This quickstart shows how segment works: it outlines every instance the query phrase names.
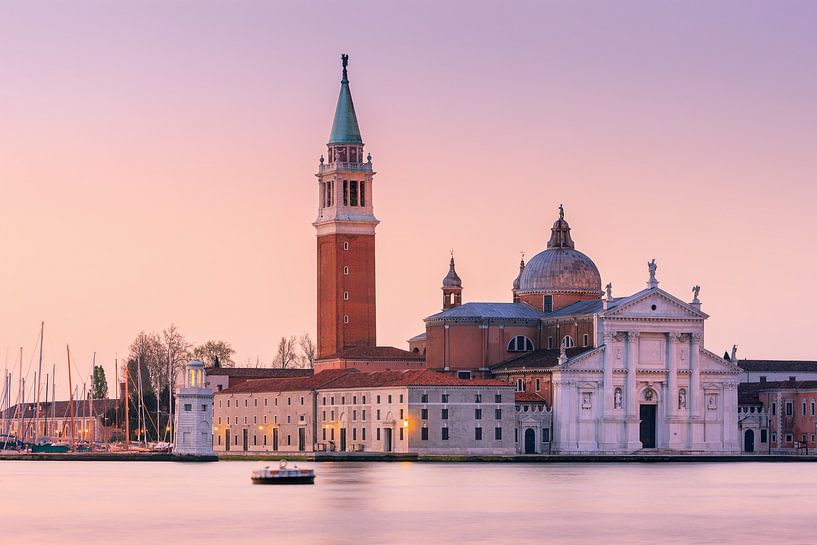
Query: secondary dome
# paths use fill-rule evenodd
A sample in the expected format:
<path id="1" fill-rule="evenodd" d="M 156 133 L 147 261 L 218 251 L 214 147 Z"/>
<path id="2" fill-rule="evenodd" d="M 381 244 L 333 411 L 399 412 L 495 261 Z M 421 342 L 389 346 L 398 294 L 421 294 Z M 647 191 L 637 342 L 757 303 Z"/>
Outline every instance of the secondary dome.
<path id="1" fill-rule="evenodd" d="M 518 293 L 578 293 L 592 295 L 601 295 L 601 278 L 599 270 L 590 258 L 575 249 L 570 233 L 570 227 L 564 219 L 563 209 L 560 205 L 560 217 L 553 223 L 551 237 L 547 245 L 547 249 L 531 258 L 524 267 L 519 278 Z"/>

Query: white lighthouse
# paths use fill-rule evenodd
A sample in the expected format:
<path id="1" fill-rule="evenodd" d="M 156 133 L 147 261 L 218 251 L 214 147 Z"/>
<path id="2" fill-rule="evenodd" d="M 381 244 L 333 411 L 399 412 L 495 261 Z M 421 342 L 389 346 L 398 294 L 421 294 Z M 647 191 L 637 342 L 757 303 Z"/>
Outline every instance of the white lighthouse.
<path id="1" fill-rule="evenodd" d="M 213 394 L 205 385 L 205 371 L 204 364 L 198 360 L 192 360 L 185 366 L 184 385 L 177 391 L 176 400 L 175 453 L 185 455 L 213 455 L 212 410 Z"/>

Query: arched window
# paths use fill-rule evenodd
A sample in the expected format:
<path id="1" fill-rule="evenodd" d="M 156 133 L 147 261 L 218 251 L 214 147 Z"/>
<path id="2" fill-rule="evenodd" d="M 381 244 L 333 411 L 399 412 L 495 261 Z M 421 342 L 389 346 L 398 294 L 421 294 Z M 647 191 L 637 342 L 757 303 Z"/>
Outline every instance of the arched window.
<path id="1" fill-rule="evenodd" d="M 508 352 L 522 352 L 533 351 L 534 347 L 532 341 L 527 337 L 523 335 L 519 335 L 512 338 L 508 346 Z"/>
<path id="2" fill-rule="evenodd" d="M 553 347 L 553 337 L 551 336 L 550 335 L 547 339 L 547 347 L 548 349 L 552 349 Z"/>
<path id="3" fill-rule="evenodd" d="M 588 334 L 584 334 L 583 337 L 583 346 L 586 347 L 588 346 L 589 342 L 589 336 Z"/>
<path id="4" fill-rule="evenodd" d="M 516 391 L 519 392 L 523 392 L 524 390 L 524 381 L 521 377 L 516 380 Z"/>
<path id="5" fill-rule="evenodd" d="M 569 335 L 567 335 L 563 338 L 562 343 L 562 345 L 566 348 L 571 348 L 575 346 L 575 342 L 573 340 Z"/>

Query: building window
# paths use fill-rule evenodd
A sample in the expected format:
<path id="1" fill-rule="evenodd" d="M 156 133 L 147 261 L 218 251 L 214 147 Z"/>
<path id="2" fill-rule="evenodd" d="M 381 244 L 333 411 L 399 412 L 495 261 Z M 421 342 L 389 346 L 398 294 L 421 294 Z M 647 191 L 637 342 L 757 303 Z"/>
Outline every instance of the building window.
<path id="1" fill-rule="evenodd" d="M 405 428 L 401 427 L 399 429 L 399 440 L 404 440 L 404 429 Z"/>
<path id="2" fill-rule="evenodd" d="M 349 299 L 349 293 L 348 291 L 344 291 L 343 295 L 343 299 L 348 301 Z"/>
<path id="3" fill-rule="evenodd" d="M 536 378 L 535 381 L 535 391 L 538 392 L 540 391 L 541 387 L 541 382 L 540 378 Z"/>
<path id="4" fill-rule="evenodd" d="M 353 410 L 352 415 L 352 420 L 355 421 L 356 421 L 357 417 L 357 411 L 355 410 Z"/>
<path id="5" fill-rule="evenodd" d="M 358 206 L 358 181 L 350 181 L 350 206 Z"/>
<path id="6" fill-rule="evenodd" d="M 482 410 L 481 408 L 477 408 L 476 410 L 475 408 L 475 419 L 477 420 L 481 420 L 482 418 Z"/>
<path id="7" fill-rule="evenodd" d="M 789 376 L 789 381 L 794 382 L 796 381 L 796 376 Z"/>
<path id="8" fill-rule="evenodd" d="M 786 412 L 786 416 L 792 416 L 793 414 L 793 404 L 791 401 L 787 401 L 786 404 L 785 408 Z"/>
<path id="9" fill-rule="evenodd" d="M 344 323 L 347 324 L 349 323 L 349 317 L 348 315 L 344 315 Z"/>
<path id="10" fill-rule="evenodd" d="M 562 345 L 566 348 L 571 348 L 575 346 L 575 343 L 572 338 L 568 335 L 566 335 L 562 340 Z"/>
<path id="11" fill-rule="evenodd" d="M 341 403 L 339 404 L 343 405 L 347 404 L 345 402 L 345 396 L 341 396 Z"/>
<path id="12" fill-rule="evenodd" d="M 427 420 L 428 418 L 428 410 L 427 408 L 423 408 L 422 410 L 421 408 L 421 419 L 423 420 Z"/>
<path id="13" fill-rule="evenodd" d="M 376 420 L 380 421 L 380 409 L 377 409 L 376 412 Z"/>
<path id="14" fill-rule="evenodd" d="M 364 396 L 366 395 L 362 396 L 362 404 L 366 404 L 366 396 Z"/>
<path id="15" fill-rule="evenodd" d="M 508 352 L 522 352 L 533 351 L 534 347 L 532 341 L 527 337 L 523 335 L 519 335 L 512 338 L 509 343 L 508 348 Z"/>
<path id="16" fill-rule="evenodd" d="M 772 416 L 775 416 L 776 414 L 776 402 L 772 402 L 771 407 L 771 412 Z"/>
<path id="17" fill-rule="evenodd" d="M 458 371 L 457 374 L 457 378 L 465 380 L 470 380 L 471 378 L 471 371 Z"/>
<path id="18" fill-rule="evenodd" d="M 765 429 L 761 429 L 760 432 L 760 442 L 762 443 L 766 443 L 767 441 L 767 430 Z"/>
<path id="19" fill-rule="evenodd" d="M 500 403 L 502 402 L 502 398 L 501 394 L 495 394 L 495 403 Z"/>
<path id="20" fill-rule="evenodd" d="M 553 308 L 553 296 L 551 295 L 546 295 L 545 294 L 543 303 L 544 311 L 547 312 L 552 312 Z"/>
<path id="21" fill-rule="evenodd" d="M 477 427 L 476 429 L 475 427 L 475 440 L 482 440 L 482 429 L 481 427 Z"/>
<path id="22" fill-rule="evenodd" d="M 767 382 L 767 377 L 765 376 L 760 376 L 759 379 L 760 382 L 763 383 Z"/>
<path id="23" fill-rule="evenodd" d="M 548 349 L 552 349 L 553 347 L 553 337 L 551 336 L 550 335 L 547 339 L 547 347 Z"/>
<path id="24" fill-rule="evenodd" d="M 542 442 L 549 442 L 550 440 L 550 429 L 545 427 L 542 431 Z"/>
<path id="25" fill-rule="evenodd" d="M 352 439 L 353 441 L 357 439 L 357 430 L 356 428 L 352 428 Z"/>
<path id="26" fill-rule="evenodd" d="M 811 401 L 810 408 L 810 410 L 811 416 L 815 416 L 815 401 Z"/>
<path id="27" fill-rule="evenodd" d="M 361 414 L 362 418 L 361 418 L 364 422 L 366 419 L 366 411 L 367 410 L 363 409 Z"/>
<path id="28" fill-rule="evenodd" d="M 349 182 L 345 179 L 343 182 L 343 204 L 344 206 L 348 206 L 348 186 Z"/>
<path id="29" fill-rule="evenodd" d="M 360 206 L 363 207 L 365 206 L 365 182 L 360 182 L 360 186 L 359 190 L 360 196 Z"/>
<path id="30" fill-rule="evenodd" d="M 497 420 L 501 420 L 501 409 L 497 408 L 496 410 L 495 408 L 495 419 Z"/>
<path id="31" fill-rule="evenodd" d="M 361 429 L 361 437 L 364 442 L 366 439 L 366 429 L 365 427 Z"/>
<path id="32" fill-rule="evenodd" d="M 447 420 L 449 416 L 449 410 L 446 408 L 445 408 L 441 410 L 441 417 L 443 420 Z"/>
<path id="33" fill-rule="evenodd" d="M 376 403 L 379 404 L 381 403 L 381 397 L 382 396 L 378 395 L 376 397 Z"/>
<path id="34" fill-rule="evenodd" d="M 786 434 L 785 437 L 785 441 L 786 443 L 790 443 L 793 442 L 793 438 L 792 434 Z"/>
<path id="35" fill-rule="evenodd" d="M 379 441 L 380 441 L 381 437 L 380 428 L 376 428 L 376 440 Z"/>
<path id="36" fill-rule="evenodd" d="M 523 392 L 524 390 L 524 381 L 522 378 L 518 378 L 517 380 L 516 378 L 516 391 L 519 392 Z"/>
<path id="37" fill-rule="evenodd" d="M 475 397 L 475 403 L 479 403 L 478 404 L 482 402 L 482 398 L 481 394 L 476 394 Z"/>
<path id="38" fill-rule="evenodd" d="M 201 411 L 206 412 L 207 410 L 207 406 L 206 404 L 202 404 L 201 407 Z"/>
<path id="39" fill-rule="evenodd" d="M 387 398 L 387 403 L 391 404 L 392 402 L 392 395 L 388 395 Z"/>
<path id="40" fill-rule="evenodd" d="M 400 420 L 403 420 L 404 418 L 404 409 L 400 409 Z"/>
<path id="41" fill-rule="evenodd" d="M 422 429 L 421 427 L 421 440 L 428 440 L 428 429 L 427 427 L 423 427 Z"/>
<path id="42" fill-rule="evenodd" d="M 445 393 L 444 392 L 441 396 L 441 402 L 444 403 L 448 403 L 449 399 L 449 394 Z"/>
<path id="43" fill-rule="evenodd" d="M 441 439 L 446 441 L 449 440 L 449 430 L 447 427 L 443 427 L 441 433 Z"/>
<path id="44" fill-rule="evenodd" d="M 776 432 L 772 432 L 771 435 L 771 440 L 772 442 L 776 442 Z"/>
<path id="45" fill-rule="evenodd" d="M 353 395 L 352 400 L 352 404 L 356 405 L 357 403 L 357 399 L 356 395 Z"/>
<path id="46" fill-rule="evenodd" d="M 421 395 L 421 403 L 427 403 L 428 401 L 428 394 L 424 393 L 422 394 Z"/>
<path id="47" fill-rule="evenodd" d="M 344 266 L 343 270 L 343 274 L 346 275 L 350 274 L 349 273 L 349 268 L 348 266 Z"/>
<path id="48" fill-rule="evenodd" d="M 502 440 L 502 428 L 500 427 L 496 427 L 495 430 L 495 440 Z"/>
<path id="49" fill-rule="evenodd" d="M 587 347 L 589 344 L 589 336 L 588 334 L 584 334 L 583 337 L 583 347 Z"/>
<path id="50" fill-rule="evenodd" d="M 291 436 L 289 433 L 287 436 L 287 445 L 290 446 L 291 444 Z"/>
<path id="51" fill-rule="evenodd" d="M 192 411 L 192 404 L 184 404 L 184 409 L 187 413 L 188 412 Z"/>
<path id="52" fill-rule="evenodd" d="M 343 249 L 344 251 L 348 251 L 349 249 L 349 243 L 348 241 L 344 241 L 343 245 Z"/>
<path id="53" fill-rule="evenodd" d="M 807 405 L 805 401 L 802 401 L 802 416 L 807 416 Z"/>

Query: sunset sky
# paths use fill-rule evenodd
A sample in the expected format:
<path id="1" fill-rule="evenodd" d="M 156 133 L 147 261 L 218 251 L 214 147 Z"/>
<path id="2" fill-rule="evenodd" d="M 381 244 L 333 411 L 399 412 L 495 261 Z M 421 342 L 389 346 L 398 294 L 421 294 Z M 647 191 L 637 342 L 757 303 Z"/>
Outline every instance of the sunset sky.
<path id="1" fill-rule="evenodd" d="M 449 250 L 454 249 L 466 301 L 509 301 L 521 251 L 530 256 L 544 249 L 561 202 L 578 249 L 592 257 L 617 297 L 645 287 L 648 259 L 657 259 L 659 286 L 688 301 L 697 283 L 707 320 L 706 347 L 721 355 L 736 342 L 740 358 L 817 359 L 811 313 L 817 303 L 817 188 L 817 2 L 450 2 L 74 1 L 0 3 L 0 355 L 11 366 L 21 345 L 26 366 L 36 359 L 34 342 L 44 319 L 46 363 L 65 366 L 65 343 L 70 344 L 80 370 L 89 371 L 94 350 L 113 381 L 113 362 L 141 330 L 158 331 L 174 322 L 193 343 L 218 338 L 234 344 L 240 364 L 270 363 L 279 337 L 315 331 L 315 232 L 318 157 L 325 151 L 339 86 L 341 52 L 350 54 L 349 76 L 362 134 L 376 171 L 373 201 L 377 218 L 378 344 L 407 348 L 405 340 L 424 329 L 422 318 L 439 310 Z"/>

